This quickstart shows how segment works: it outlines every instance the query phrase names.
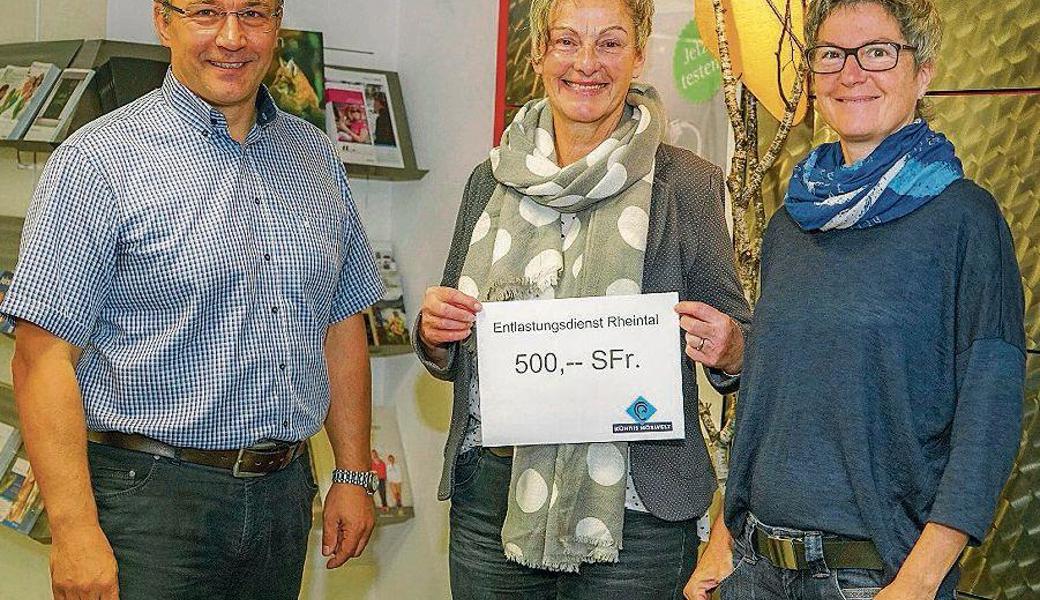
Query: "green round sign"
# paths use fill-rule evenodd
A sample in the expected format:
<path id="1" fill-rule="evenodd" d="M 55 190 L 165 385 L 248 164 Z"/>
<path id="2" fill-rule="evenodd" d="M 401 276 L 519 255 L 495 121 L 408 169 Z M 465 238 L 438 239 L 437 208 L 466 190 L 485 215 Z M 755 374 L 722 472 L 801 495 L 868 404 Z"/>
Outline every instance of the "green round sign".
<path id="1" fill-rule="evenodd" d="M 692 20 L 679 35 L 673 58 L 673 72 L 677 88 L 683 98 L 693 103 L 700 103 L 710 100 L 720 88 L 722 81 L 720 64 L 708 50 L 701 39 L 696 22 Z"/>

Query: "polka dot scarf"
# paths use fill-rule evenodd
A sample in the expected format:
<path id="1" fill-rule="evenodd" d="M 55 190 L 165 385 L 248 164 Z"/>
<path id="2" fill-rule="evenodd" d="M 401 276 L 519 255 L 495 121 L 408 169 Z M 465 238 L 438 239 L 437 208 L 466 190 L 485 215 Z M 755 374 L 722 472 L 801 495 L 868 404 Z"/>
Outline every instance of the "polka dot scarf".
<path id="1" fill-rule="evenodd" d="M 664 129 L 663 107 L 654 88 L 634 83 L 627 96 L 624 114 L 614 133 L 584 158 L 561 169 L 556 161 L 551 108 L 545 99 L 533 101 L 521 109 L 502 137 L 502 145 L 491 152 L 493 174 L 499 183 L 474 230 L 457 289 L 485 301 L 639 294 L 641 290 L 655 157 Z M 628 449 L 625 443 L 517 447 L 515 451 L 507 514 L 502 532 L 503 548 L 508 559 L 530 567 L 575 573 L 583 562 L 616 562 L 622 540 Z M 575 214 L 565 230 L 561 230 L 560 213 Z M 473 353 L 475 344 L 466 345 Z"/>

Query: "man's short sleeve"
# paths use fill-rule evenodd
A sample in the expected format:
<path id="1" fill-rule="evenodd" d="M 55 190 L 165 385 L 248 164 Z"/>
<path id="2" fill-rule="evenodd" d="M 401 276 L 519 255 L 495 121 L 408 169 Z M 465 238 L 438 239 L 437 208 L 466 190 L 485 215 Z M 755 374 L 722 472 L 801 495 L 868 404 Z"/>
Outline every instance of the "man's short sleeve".
<path id="1" fill-rule="evenodd" d="M 360 312 L 381 298 L 383 291 L 383 286 L 377 273 L 372 251 L 352 198 L 346 176 L 342 166 L 337 165 L 337 173 L 346 207 L 342 254 L 343 259 L 340 277 L 330 314 L 330 323 L 334 323 Z"/>
<path id="2" fill-rule="evenodd" d="M 63 145 L 53 153 L 35 190 L 23 229 L 18 263 L 12 285 L 0 308 L 1 312 L 17 320 L 29 321 L 80 348 L 87 344 L 107 296 L 116 260 L 117 210 L 113 189 L 91 159 L 75 146 Z"/>

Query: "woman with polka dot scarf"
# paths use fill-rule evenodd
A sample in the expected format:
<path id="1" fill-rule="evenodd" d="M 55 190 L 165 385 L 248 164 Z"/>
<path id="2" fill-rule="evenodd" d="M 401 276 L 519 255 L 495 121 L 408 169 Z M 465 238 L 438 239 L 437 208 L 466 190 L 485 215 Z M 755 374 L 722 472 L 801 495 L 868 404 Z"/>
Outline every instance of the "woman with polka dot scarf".
<path id="1" fill-rule="evenodd" d="M 667 122 L 656 89 L 633 81 L 641 72 L 653 11 L 653 0 L 533 0 L 531 4 L 532 60 L 547 95 L 522 107 L 487 161 L 477 166 L 467 183 L 441 285 L 427 290 L 415 328 L 415 350 L 432 375 L 455 383 L 453 415 L 440 491 L 441 499 L 451 499 L 450 574 L 454 600 L 501 598 L 678 600 L 697 559 L 697 520 L 705 513 L 715 490 L 715 479 L 698 423 L 695 361 L 706 365 L 710 382 L 723 393 L 736 388 L 749 312 L 737 279 L 723 213 L 722 170 L 684 150 L 661 143 Z M 682 370 L 686 440 L 482 448 L 476 346 L 470 330 L 482 302 L 653 293 L 678 291 L 676 342 L 685 346 Z"/>

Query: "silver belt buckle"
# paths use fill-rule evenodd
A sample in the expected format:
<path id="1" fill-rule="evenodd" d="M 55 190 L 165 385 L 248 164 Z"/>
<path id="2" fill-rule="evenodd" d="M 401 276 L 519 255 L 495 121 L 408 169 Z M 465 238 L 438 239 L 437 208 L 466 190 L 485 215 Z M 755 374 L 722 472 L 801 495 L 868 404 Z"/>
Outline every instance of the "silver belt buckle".
<path id="1" fill-rule="evenodd" d="M 237 458 L 232 470 L 233 477 L 245 479 L 263 477 L 266 473 L 259 473 L 240 470 L 243 460 L 243 456 L 247 448 L 241 448 L 238 452 Z"/>

